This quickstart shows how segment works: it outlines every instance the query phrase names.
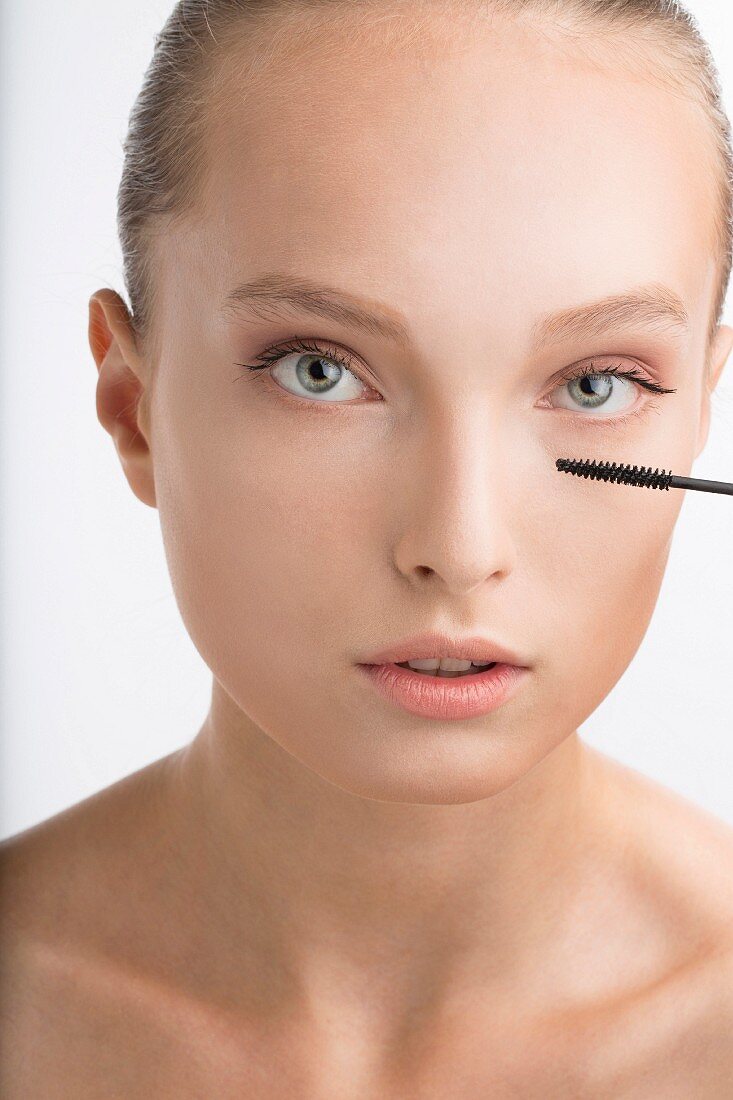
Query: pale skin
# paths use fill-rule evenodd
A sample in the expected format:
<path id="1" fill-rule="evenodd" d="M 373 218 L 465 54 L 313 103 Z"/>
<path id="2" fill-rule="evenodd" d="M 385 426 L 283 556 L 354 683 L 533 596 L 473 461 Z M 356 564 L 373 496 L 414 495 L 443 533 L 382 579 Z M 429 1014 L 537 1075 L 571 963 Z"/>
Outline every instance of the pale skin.
<path id="1" fill-rule="evenodd" d="M 705 126 L 693 109 L 658 85 L 557 49 L 551 38 L 507 23 L 496 36 L 430 15 L 414 48 L 392 52 L 333 24 L 303 56 L 273 54 L 244 116 L 235 74 L 212 128 L 212 167 L 206 204 L 166 238 L 159 262 L 158 358 L 140 342 L 120 296 L 104 287 L 90 299 L 90 344 L 99 376 L 96 405 L 135 496 L 158 510 L 173 584 L 185 626 L 214 676 L 210 713 L 191 744 L 4 844 L 4 1097 L 460 1097 L 729 1097 L 733 1070 L 733 830 L 675 794 L 585 745 L 576 731 L 616 684 L 640 645 L 656 602 L 683 493 L 624 489 L 557 474 L 555 457 L 595 457 L 688 472 L 708 439 L 711 396 L 733 344 L 733 328 L 720 326 L 705 374 L 705 335 L 715 287 Z M 498 637 L 525 657 L 532 672 L 518 694 L 489 716 L 450 723 L 417 718 L 379 698 L 354 667 L 372 651 L 429 627 Z M 218 305 L 235 284 L 266 272 L 297 274 L 379 303 L 410 330 L 405 347 L 338 321 L 295 313 L 221 315 Z M 673 289 L 690 317 L 685 337 L 634 325 L 530 350 L 533 325 L 542 315 L 652 283 Z M 351 356 L 340 405 L 304 394 L 287 351 L 279 386 L 234 366 L 299 335 Z M 676 392 L 660 396 L 620 380 L 608 404 L 588 412 L 560 377 L 589 358 L 639 370 Z M 291 81 L 309 75 L 306 94 L 292 96 Z"/>

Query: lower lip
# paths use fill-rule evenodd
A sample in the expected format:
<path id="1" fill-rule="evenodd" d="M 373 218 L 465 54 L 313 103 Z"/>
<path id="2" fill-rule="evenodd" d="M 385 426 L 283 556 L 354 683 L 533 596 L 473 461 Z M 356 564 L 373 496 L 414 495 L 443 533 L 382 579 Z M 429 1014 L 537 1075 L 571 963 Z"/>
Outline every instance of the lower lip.
<path id="1" fill-rule="evenodd" d="M 497 708 L 511 696 L 525 679 L 526 667 L 499 663 L 489 670 L 454 678 L 427 676 L 393 663 L 377 665 L 363 664 L 359 666 L 382 695 L 411 713 L 424 717 L 446 720 L 466 718 L 484 715 Z"/>

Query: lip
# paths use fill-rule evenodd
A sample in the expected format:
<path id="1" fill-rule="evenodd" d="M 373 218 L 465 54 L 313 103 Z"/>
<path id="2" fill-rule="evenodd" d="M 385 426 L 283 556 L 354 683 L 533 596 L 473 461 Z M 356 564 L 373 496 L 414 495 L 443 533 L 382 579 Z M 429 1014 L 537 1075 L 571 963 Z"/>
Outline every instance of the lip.
<path id="1" fill-rule="evenodd" d="M 505 664 L 498 664 L 486 671 L 453 678 L 447 678 L 424 675 L 393 663 L 376 665 L 364 664 L 358 666 L 361 672 L 384 698 L 408 712 L 422 717 L 445 721 L 483 716 L 498 708 L 510 698 L 529 675 L 529 668 Z"/>
<path id="2" fill-rule="evenodd" d="M 529 667 L 522 657 L 507 647 L 487 637 L 475 635 L 462 638 L 437 631 L 429 631 L 403 640 L 389 647 L 375 652 L 358 663 L 364 665 L 380 665 L 395 664 L 409 660 L 432 658 L 439 656 L 464 658 L 479 663 L 488 663 L 495 662 L 520 668 Z"/>

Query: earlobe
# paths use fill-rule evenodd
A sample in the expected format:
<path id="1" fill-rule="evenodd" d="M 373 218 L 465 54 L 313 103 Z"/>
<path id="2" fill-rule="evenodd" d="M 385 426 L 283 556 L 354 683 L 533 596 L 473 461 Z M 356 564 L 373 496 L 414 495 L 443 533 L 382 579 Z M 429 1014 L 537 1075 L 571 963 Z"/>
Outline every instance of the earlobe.
<path id="1" fill-rule="evenodd" d="M 151 507 L 156 507 L 152 457 L 141 423 L 141 410 L 144 406 L 145 387 L 140 377 L 140 367 L 135 350 L 135 338 L 127 309 L 121 298 L 113 291 L 106 288 L 93 294 L 89 303 L 89 343 L 98 371 L 96 394 L 96 408 L 99 421 L 112 438 L 129 484 L 138 499 Z"/>

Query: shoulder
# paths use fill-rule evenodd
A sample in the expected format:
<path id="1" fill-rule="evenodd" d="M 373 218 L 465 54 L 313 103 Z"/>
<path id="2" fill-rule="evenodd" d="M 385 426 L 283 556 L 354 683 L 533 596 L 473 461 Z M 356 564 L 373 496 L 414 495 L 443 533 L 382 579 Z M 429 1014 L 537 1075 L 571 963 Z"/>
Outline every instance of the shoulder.
<path id="1" fill-rule="evenodd" d="M 111 897 L 115 883 L 135 867 L 142 878 L 146 849 L 151 850 L 157 842 L 161 781 L 172 755 L 158 760 L 27 829 L 0 842 L 0 930 L 7 938 L 48 943 L 80 937 L 84 930 L 91 931 L 96 922 L 93 917 Z M 124 899 L 116 895 L 118 905 Z"/>
<path id="2" fill-rule="evenodd" d="M 696 957 L 667 975 L 656 985 L 650 986 L 604 1020 L 602 1014 L 589 1023 L 593 1031 L 586 1044 L 589 1072 L 583 1080 L 591 1095 L 596 1088 L 603 1095 L 623 1096 L 625 1100 L 647 1100 L 651 1095 L 680 1100 L 693 1096 L 699 1100 L 726 1100 L 733 1095 L 733 955 L 727 945 Z"/>
<path id="3" fill-rule="evenodd" d="M 622 849 L 628 874 L 639 895 L 648 897 L 661 918 L 669 922 L 670 932 L 679 931 L 681 942 L 698 948 L 702 956 L 712 951 L 733 952 L 733 827 L 680 794 L 632 768 L 606 758 L 609 763 L 615 814 L 621 825 Z"/>
<path id="4" fill-rule="evenodd" d="M 94 1075 L 104 1069 L 106 1086 L 120 1087 L 120 1094 L 136 1095 L 135 1083 L 128 1074 L 147 1071 L 151 1081 L 178 1041 L 158 1026 L 165 991 L 143 977 L 135 962 L 147 930 L 155 926 L 155 884 L 146 872 L 146 850 L 158 841 L 144 801 L 153 797 L 160 760 L 46 820 L 0 842 L 0 1045 L 5 1052 L 0 1068 L 0 1095 L 9 1099 L 49 1094 L 51 1081 L 59 1095 L 98 1096 L 100 1083 Z"/>
<path id="5" fill-rule="evenodd" d="M 615 819 L 621 823 L 619 857 L 624 866 L 624 879 L 639 911 L 644 914 L 635 951 L 661 961 L 647 980 L 618 1001 L 602 1007 L 585 1022 L 584 1033 L 592 1052 L 593 1079 L 630 1100 L 645 1100 L 653 1086 L 653 1094 L 668 1097 L 726 1098 L 733 1095 L 733 827 L 660 783 L 606 757 L 609 776 L 609 802 Z"/>
<path id="6" fill-rule="evenodd" d="M 113 921 L 116 912 L 123 912 L 127 902 L 141 901 L 148 881 L 161 854 L 171 840 L 166 809 L 166 783 L 179 754 L 174 752 L 130 774 L 39 823 L 0 842 L 0 934 L 11 943 L 62 944 L 68 949 L 72 942 L 88 941 L 106 920 Z M 142 917 L 144 909 L 139 906 L 136 913 Z"/>

